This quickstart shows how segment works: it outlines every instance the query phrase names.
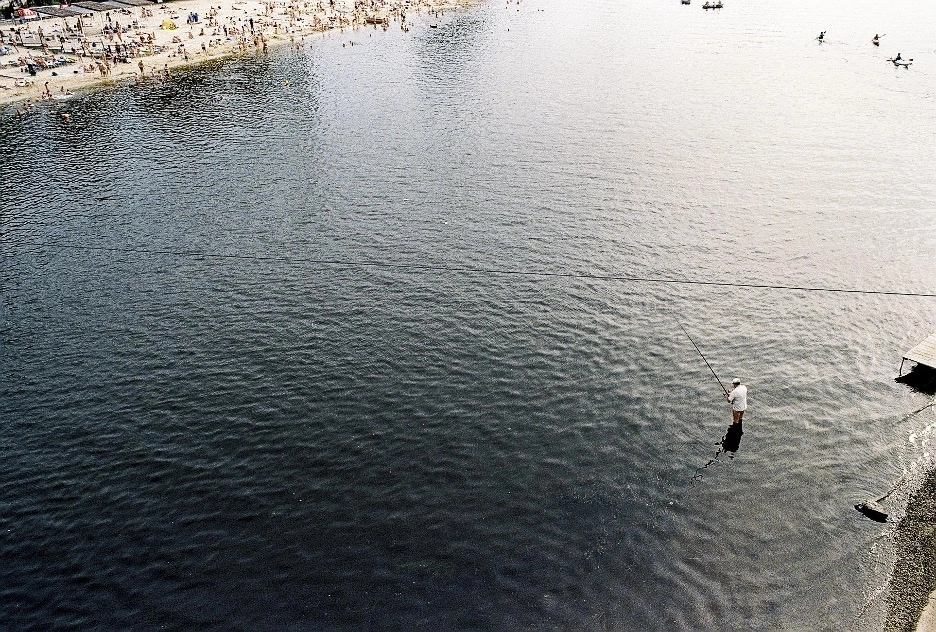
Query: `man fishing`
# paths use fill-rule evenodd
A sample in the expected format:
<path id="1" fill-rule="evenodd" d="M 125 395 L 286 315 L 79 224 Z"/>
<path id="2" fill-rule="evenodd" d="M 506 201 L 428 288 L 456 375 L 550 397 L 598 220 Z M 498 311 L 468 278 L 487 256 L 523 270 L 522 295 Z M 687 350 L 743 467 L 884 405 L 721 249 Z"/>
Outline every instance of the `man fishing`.
<path id="1" fill-rule="evenodd" d="M 740 377 L 733 380 L 733 390 L 729 393 L 720 380 L 709 362 L 683 326 L 677 321 L 680 327 L 693 345 L 713 375 L 725 394 L 727 401 L 731 404 L 733 421 L 732 426 L 737 425 L 739 431 L 747 405 L 747 387 L 741 383 Z"/>
<path id="2" fill-rule="evenodd" d="M 747 405 L 747 389 L 746 385 L 742 384 L 739 378 L 733 379 L 733 389 L 730 393 L 726 393 L 727 401 L 731 404 L 733 421 L 732 425 L 741 424 Z"/>

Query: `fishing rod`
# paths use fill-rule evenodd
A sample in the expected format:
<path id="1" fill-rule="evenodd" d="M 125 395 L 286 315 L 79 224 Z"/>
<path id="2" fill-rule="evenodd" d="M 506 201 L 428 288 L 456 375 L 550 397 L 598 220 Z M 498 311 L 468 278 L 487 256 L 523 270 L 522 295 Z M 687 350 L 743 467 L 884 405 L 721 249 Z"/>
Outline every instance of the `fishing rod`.
<path id="1" fill-rule="evenodd" d="M 714 370 L 701 351 L 689 334 L 679 321 L 677 320 L 677 324 L 678 324 L 704 361 L 723 390 L 727 396 L 729 395 L 728 391 L 721 382 Z"/>

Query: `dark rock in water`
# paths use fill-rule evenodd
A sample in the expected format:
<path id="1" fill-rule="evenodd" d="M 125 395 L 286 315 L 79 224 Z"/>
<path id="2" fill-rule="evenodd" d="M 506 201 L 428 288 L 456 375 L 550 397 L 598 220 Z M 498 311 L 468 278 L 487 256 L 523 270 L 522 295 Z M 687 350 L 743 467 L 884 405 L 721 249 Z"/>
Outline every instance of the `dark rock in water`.
<path id="1" fill-rule="evenodd" d="M 854 508 L 871 519 L 882 523 L 887 521 L 887 511 L 879 504 L 873 501 L 867 501 L 867 502 L 856 504 Z"/>

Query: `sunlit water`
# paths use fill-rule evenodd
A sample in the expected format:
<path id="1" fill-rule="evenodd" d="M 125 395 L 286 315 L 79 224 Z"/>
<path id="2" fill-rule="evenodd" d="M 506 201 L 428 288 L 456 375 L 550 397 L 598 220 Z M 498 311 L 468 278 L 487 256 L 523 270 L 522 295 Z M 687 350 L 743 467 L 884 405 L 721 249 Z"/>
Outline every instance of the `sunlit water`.
<path id="1" fill-rule="evenodd" d="M 524 0 L 520 6 L 494 2 L 434 19 L 421 15 L 411 32 L 363 30 L 307 39 L 300 50 L 228 61 L 148 87 L 120 87 L 69 100 L 70 124 L 45 111 L 21 119 L 0 110 L 0 291 L 0 627 L 396 629 L 880 629 L 886 609 L 891 530 L 851 508 L 907 480 L 885 501 L 897 517 L 929 457 L 936 418 L 928 396 L 894 382 L 902 353 L 934 330 L 934 298 L 611 280 L 615 277 L 934 293 L 936 244 L 936 4 L 916 1 L 737 2 L 715 13 L 671 0 Z M 750 405 L 737 451 L 718 450 L 730 417 L 722 390 L 679 325 L 683 324 L 723 382 L 740 375 L 750 386 Z M 898 51 L 915 62 L 907 71 L 884 61 Z"/>

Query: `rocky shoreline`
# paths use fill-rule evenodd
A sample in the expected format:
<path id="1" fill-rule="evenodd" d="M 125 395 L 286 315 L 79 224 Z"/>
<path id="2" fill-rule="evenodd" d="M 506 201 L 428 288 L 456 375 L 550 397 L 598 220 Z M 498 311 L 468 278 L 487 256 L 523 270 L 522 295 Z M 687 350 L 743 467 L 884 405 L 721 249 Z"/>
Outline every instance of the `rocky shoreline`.
<path id="1" fill-rule="evenodd" d="M 896 560 L 887 597 L 887 613 L 884 628 L 889 632 L 936 631 L 936 597 L 933 593 L 936 589 L 936 470 L 928 473 L 919 489 L 911 496 L 904 516 L 896 528 L 895 543 Z"/>

